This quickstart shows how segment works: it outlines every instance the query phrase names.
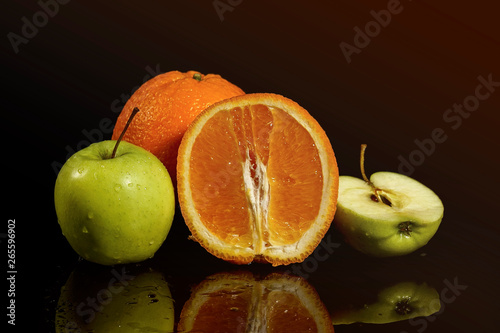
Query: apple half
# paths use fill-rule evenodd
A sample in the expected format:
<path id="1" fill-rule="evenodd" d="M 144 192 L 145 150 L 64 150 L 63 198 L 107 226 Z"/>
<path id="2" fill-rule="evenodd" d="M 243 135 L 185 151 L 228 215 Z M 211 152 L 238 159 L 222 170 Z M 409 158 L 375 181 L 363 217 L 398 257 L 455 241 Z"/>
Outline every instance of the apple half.
<path id="1" fill-rule="evenodd" d="M 377 172 L 371 175 L 369 181 L 366 177 L 362 166 L 363 179 L 349 176 L 339 176 L 339 193 L 336 216 L 333 223 L 342 234 L 346 242 L 356 249 L 366 254 L 378 257 L 384 257 L 406 255 L 418 249 L 427 244 L 437 231 L 443 217 L 444 211 L 443 203 L 433 191 L 421 183 L 405 175 L 392 172 Z"/>

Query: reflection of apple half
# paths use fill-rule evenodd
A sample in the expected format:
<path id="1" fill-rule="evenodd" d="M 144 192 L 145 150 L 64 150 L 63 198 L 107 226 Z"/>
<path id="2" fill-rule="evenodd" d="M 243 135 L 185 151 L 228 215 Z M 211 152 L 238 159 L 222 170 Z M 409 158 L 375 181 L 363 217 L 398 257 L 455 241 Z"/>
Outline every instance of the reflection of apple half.
<path id="1" fill-rule="evenodd" d="M 410 253 L 427 244 L 437 231 L 443 216 L 444 210 L 442 202 L 434 192 L 419 182 L 407 176 L 391 172 L 379 172 L 372 174 L 369 180 L 365 176 L 363 166 L 363 150 L 362 153 L 362 172 L 364 180 L 348 176 L 339 176 L 339 193 L 337 211 L 334 221 L 334 225 L 343 235 L 346 241 L 356 249 L 366 254 L 381 257 L 404 255 Z"/>
<path id="2" fill-rule="evenodd" d="M 405 320 L 412 318 L 431 315 L 439 311 L 441 306 L 438 292 L 433 288 L 424 283 L 420 284 L 412 282 L 403 282 L 381 290 L 378 294 L 376 302 L 359 305 L 350 305 L 331 314 L 333 325 L 348 324 L 358 322 L 374 324 L 382 324 Z"/>

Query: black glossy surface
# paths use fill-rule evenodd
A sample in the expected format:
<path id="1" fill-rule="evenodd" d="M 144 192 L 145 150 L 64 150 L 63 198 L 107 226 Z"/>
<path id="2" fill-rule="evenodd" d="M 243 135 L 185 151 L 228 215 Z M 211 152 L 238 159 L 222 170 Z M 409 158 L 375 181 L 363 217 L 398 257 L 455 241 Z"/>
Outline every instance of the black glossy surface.
<path id="1" fill-rule="evenodd" d="M 298 102 L 320 122 L 333 144 L 341 174 L 358 175 L 359 144 L 368 143 L 366 168 L 368 173 L 381 170 L 398 171 L 400 158 L 419 157 L 411 176 L 433 189 L 444 201 L 445 215 L 438 233 L 426 247 L 406 257 L 375 259 L 357 253 L 344 243 L 332 227 L 326 237 L 334 250 L 331 254 L 321 253 L 301 265 L 273 268 L 265 265 L 233 266 L 214 257 L 188 238 L 188 232 L 178 209 L 171 232 L 155 258 L 142 264 L 163 273 L 175 301 L 175 319 L 190 296 L 190 289 L 213 273 L 244 270 L 260 275 L 277 271 L 302 276 L 316 291 L 330 314 L 352 304 L 374 300 L 378 291 L 405 281 L 425 283 L 435 289 L 441 299 L 441 310 L 432 316 L 382 325 L 368 324 L 335 325 L 335 332 L 494 332 L 497 326 L 499 265 L 498 190 L 498 126 L 500 107 L 499 25 L 495 5 L 486 0 L 467 4 L 453 2 L 401 1 L 398 14 L 347 62 L 339 43 L 354 43 L 355 29 L 373 20 L 370 12 L 385 9 L 391 1 L 321 1 L 307 4 L 297 1 L 264 2 L 233 1 L 232 10 L 224 12 L 222 21 L 214 8 L 215 1 L 163 1 L 140 4 L 72 1 L 58 6 L 58 12 L 44 20 L 39 3 L 11 0 L 1 14 L 4 36 L 2 47 L 3 80 L 2 127 L 4 157 L 2 163 L 8 199 L 4 202 L 4 226 L 8 219 L 16 219 L 16 327 L 9 326 L 9 331 L 52 332 L 60 290 L 75 267 L 82 265 L 61 234 L 54 211 L 53 188 L 56 176 L 53 166 L 64 162 L 69 153 L 93 141 L 110 138 L 108 119 L 113 122 L 129 93 L 154 73 L 174 70 L 218 73 L 248 92 L 277 92 Z M 481 89 L 482 100 L 461 118 L 451 118 L 447 110 L 477 94 L 476 88 L 488 75 L 493 83 L 488 91 Z M 416 140 L 428 142 L 436 128 L 442 131 L 429 154 L 418 153 Z M 7 34 L 28 35 L 16 54 Z M 36 33 L 23 30 L 24 22 L 41 19 Z"/>

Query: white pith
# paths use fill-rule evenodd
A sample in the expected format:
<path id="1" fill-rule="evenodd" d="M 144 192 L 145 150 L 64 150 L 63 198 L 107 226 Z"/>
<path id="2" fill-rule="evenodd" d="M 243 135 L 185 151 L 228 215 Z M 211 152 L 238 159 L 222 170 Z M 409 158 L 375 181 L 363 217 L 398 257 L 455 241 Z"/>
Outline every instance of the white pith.
<path id="1" fill-rule="evenodd" d="M 245 187 L 245 192 L 247 199 L 250 203 L 249 208 L 249 215 L 252 216 L 255 222 L 252 229 L 253 237 L 253 246 L 256 253 L 261 253 L 266 246 L 265 241 L 262 236 L 268 229 L 268 211 L 270 199 L 270 191 L 266 165 L 256 156 L 256 166 L 254 170 L 254 178 L 252 178 L 252 166 L 249 148 L 246 151 L 246 158 L 243 165 L 243 176 Z"/>

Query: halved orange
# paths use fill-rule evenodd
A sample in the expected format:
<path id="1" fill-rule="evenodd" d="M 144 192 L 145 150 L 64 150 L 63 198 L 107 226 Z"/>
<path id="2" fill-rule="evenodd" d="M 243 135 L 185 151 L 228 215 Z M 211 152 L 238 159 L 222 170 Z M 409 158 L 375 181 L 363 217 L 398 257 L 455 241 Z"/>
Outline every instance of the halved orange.
<path id="1" fill-rule="evenodd" d="M 290 99 L 274 94 L 259 93 L 234 97 L 214 104 L 203 111 L 191 124 L 183 137 L 178 153 L 177 175 L 179 203 L 183 217 L 192 234 L 191 238 L 199 243 L 208 251 L 219 258 L 239 264 L 246 264 L 253 261 L 268 262 L 277 265 L 301 262 L 314 251 L 329 228 L 335 213 L 338 188 L 338 168 L 332 147 L 326 134 L 319 124 L 306 110 Z"/>
<path id="2" fill-rule="evenodd" d="M 189 300 L 185 303 L 181 312 L 177 329 L 178 333 L 191 332 L 283 332 L 335 332 L 328 312 L 315 289 L 305 280 L 301 278 L 278 273 L 273 273 L 261 279 L 248 272 L 237 272 L 235 273 L 218 273 L 207 278 L 194 289 Z"/>

